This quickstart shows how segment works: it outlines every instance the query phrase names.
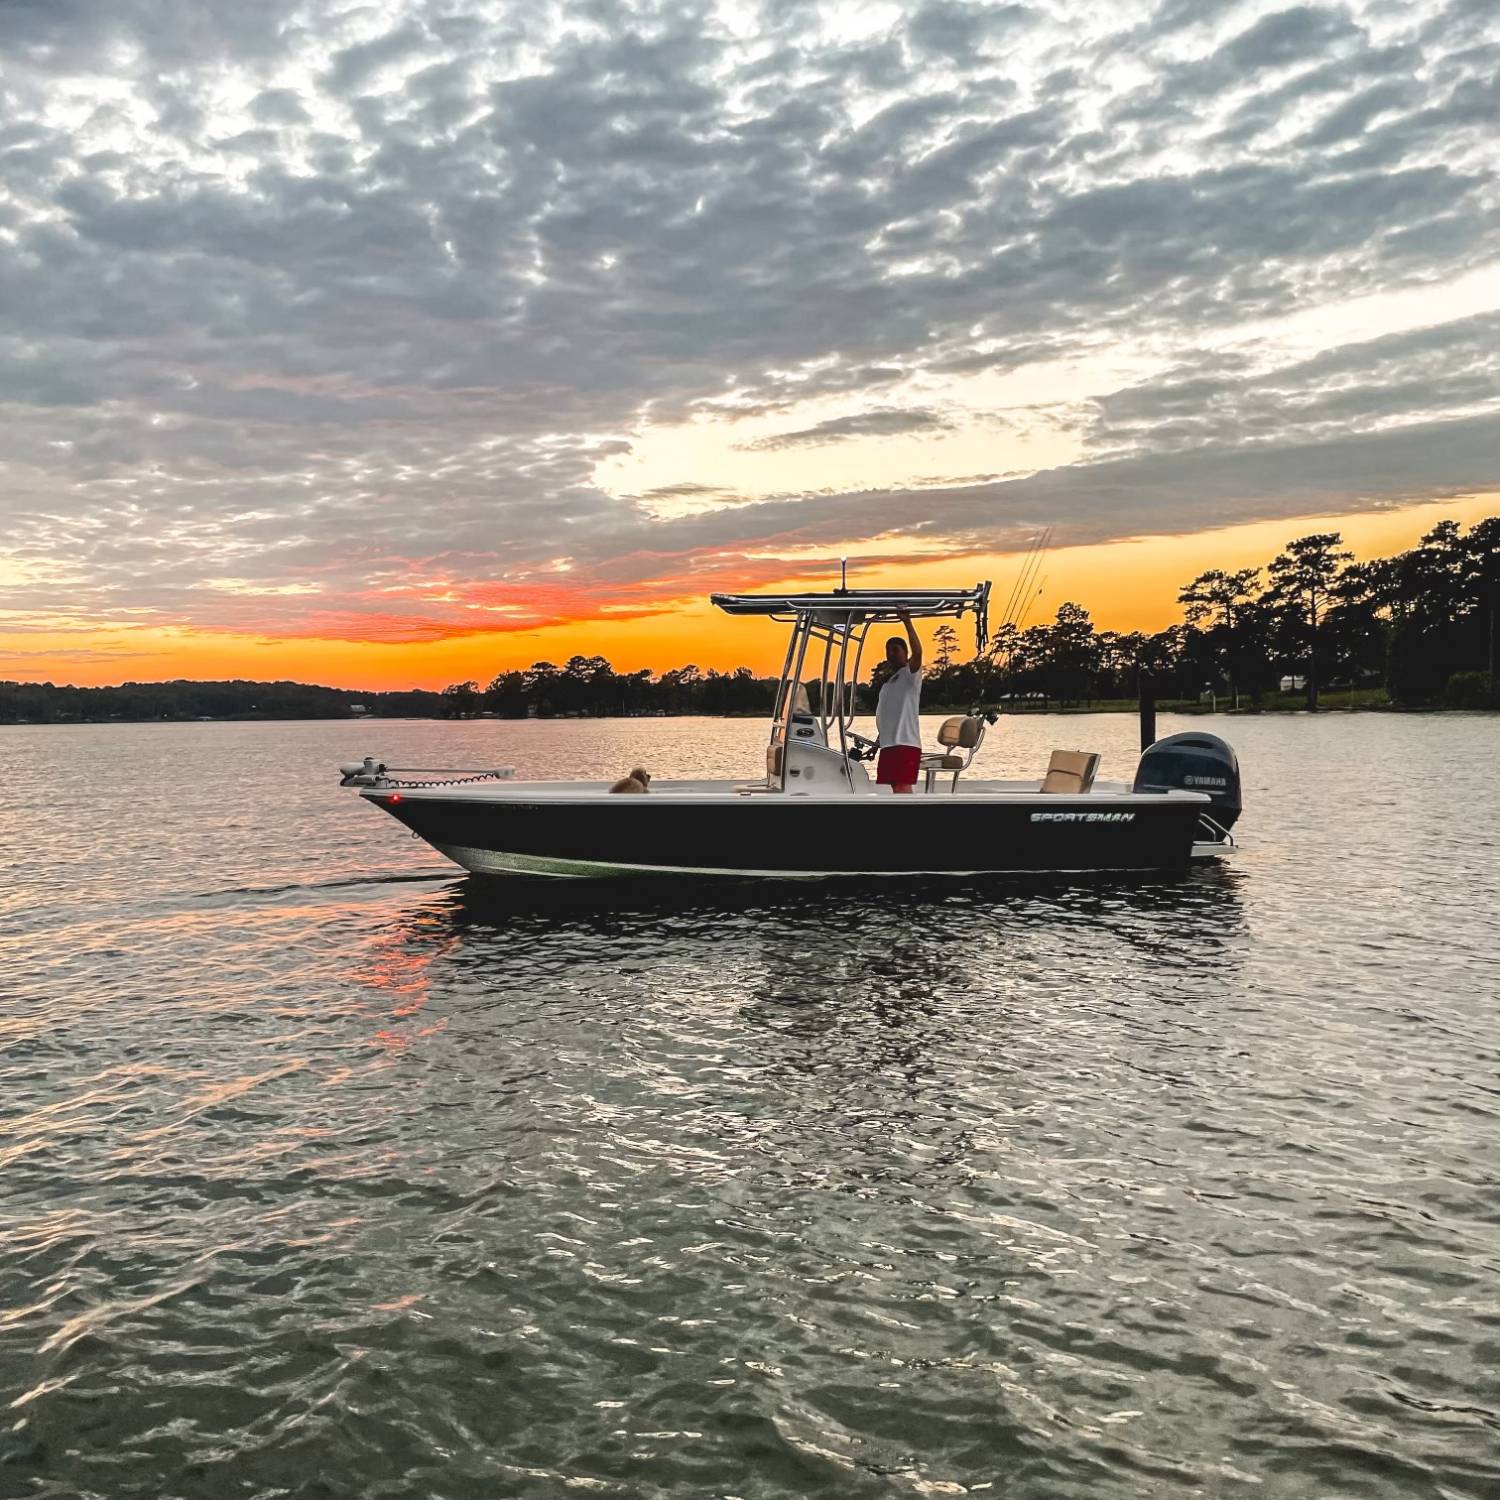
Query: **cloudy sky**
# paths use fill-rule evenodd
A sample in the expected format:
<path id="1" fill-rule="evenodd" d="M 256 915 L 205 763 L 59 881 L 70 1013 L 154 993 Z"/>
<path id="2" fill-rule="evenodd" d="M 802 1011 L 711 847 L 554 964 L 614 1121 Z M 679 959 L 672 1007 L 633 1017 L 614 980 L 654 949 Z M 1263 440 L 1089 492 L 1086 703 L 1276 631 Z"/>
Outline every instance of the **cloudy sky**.
<path id="1" fill-rule="evenodd" d="M 247 672 L 272 641 L 358 680 L 360 661 L 414 680 L 444 680 L 451 661 L 525 659 L 649 635 L 709 590 L 825 571 L 828 558 L 969 576 L 1050 524 L 1061 547 L 1361 512 L 1500 490 L 1500 7 L 1492 0 L 1372 0 L 1284 7 L 1240 0 L 859 3 L 293 3 L 270 0 L 3 0 L 0 35 L 0 675 L 98 681 L 164 675 L 203 641 Z"/>

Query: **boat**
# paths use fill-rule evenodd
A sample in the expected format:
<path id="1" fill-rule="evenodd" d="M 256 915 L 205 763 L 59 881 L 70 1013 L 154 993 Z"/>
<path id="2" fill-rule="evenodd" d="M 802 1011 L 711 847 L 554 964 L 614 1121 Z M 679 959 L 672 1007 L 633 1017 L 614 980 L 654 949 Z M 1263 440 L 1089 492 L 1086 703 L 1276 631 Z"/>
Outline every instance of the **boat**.
<path id="1" fill-rule="evenodd" d="M 873 782 L 867 769 L 879 746 L 854 729 L 861 667 L 867 640 L 899 620 L 973 620 L 977 650 L 986 647 L 989 582 L 962 589 L 836 589 L 825 593 L 713 594 L 710 602 L 733 617 L 764 616 L 790 625 L 790 638 L 774 702 L 763 773 L 744 781 L 652 779 L 645 795 L 621 795 L 594 781 L 517 780 L 509 769 L 398 768 L 372 757 L 340 767 L 342 782 L 473 874 L 578 877 L 669 875 L 777 879 L 1170 870 L 1228 853 L 1242 806 L 1235 752 L 1218 736 L 1190 731 L 1146 745 L 1130 783 L 1100 781 L 1096 753 L 1058 750 L 1044 774 L 1027 780 L 982 778 L 972 767 L 1000 715 L 984 708 L 948 718 L 922 757 L 916 795 L 895 795 Z"/>

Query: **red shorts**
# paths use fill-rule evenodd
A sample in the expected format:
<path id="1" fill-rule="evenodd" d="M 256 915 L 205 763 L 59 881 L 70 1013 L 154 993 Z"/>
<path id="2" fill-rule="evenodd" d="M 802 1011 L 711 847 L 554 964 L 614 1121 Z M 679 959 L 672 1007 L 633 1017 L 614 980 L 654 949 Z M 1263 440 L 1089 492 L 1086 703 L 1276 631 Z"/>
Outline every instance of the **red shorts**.
<path id="1" fill-rule="evenodd" d="M 919 747 L 897 745 L 880 749 L 876 771 L 876 782 L 880 784 L 903 785 L 914 785 L 918 779 L 920 761 L 922 752 Z"/>

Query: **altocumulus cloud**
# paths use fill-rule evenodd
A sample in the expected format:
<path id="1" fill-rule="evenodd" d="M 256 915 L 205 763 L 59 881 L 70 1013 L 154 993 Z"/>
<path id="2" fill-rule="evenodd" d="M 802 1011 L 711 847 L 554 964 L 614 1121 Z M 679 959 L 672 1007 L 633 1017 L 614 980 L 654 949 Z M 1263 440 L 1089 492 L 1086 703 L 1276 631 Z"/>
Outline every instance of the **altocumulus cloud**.
<path id="1" fill-rule="evenodd" d="M 344 8 L 276 0 L 73 0 L 0 6 L 0 629 L 23 630 L 90 620 L 412 641 L 608 611 L 647 612 L 723 576 L 749 582 L 784 571 L 775 550 L 903 536 L 956 551 L 1007 546 L 1043 518 L 1072 542 L 1490 486 L 1500 480 L 1495 267 L 1500 245 L 1495 143 L 1500 15 L 1490 0 L 1418 4 L 919 4 L 875 8 L 807 3 L 510 5 L 424 0 Z M 912 478 L 872 492 L 748 493 L 740 474 L 687 471 L 633 493 L 608 493 L 596 476 L 650 433 L 720 425 L 725 453 L 802 454 L 906 443 Z M 1024 429 L 1026 401 L 984 402 L 1014 372 L 1079 367 L 1124 349 L 1127 372 L 1033 418 L 1069 426 L 1075 459 L 1042 473 L 917 491 L 924 442 L 975 422 Z M 1353 309 L 1334 336 L 1310 337 L 1327 308 Z"/>

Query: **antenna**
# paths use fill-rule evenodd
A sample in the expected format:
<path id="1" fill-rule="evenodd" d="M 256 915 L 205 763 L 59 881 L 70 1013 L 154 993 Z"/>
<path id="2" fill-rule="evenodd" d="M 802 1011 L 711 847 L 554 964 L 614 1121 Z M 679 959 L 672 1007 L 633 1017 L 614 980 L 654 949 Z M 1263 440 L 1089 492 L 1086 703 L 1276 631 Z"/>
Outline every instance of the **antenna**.
<path id="1" fill-rule="evenodd" d="M 841 580 L 839 592 L 843 593 L 847 592 L 847 569 L 848 559 L 846 555 L 840 558 L 841 572 Z"/>

